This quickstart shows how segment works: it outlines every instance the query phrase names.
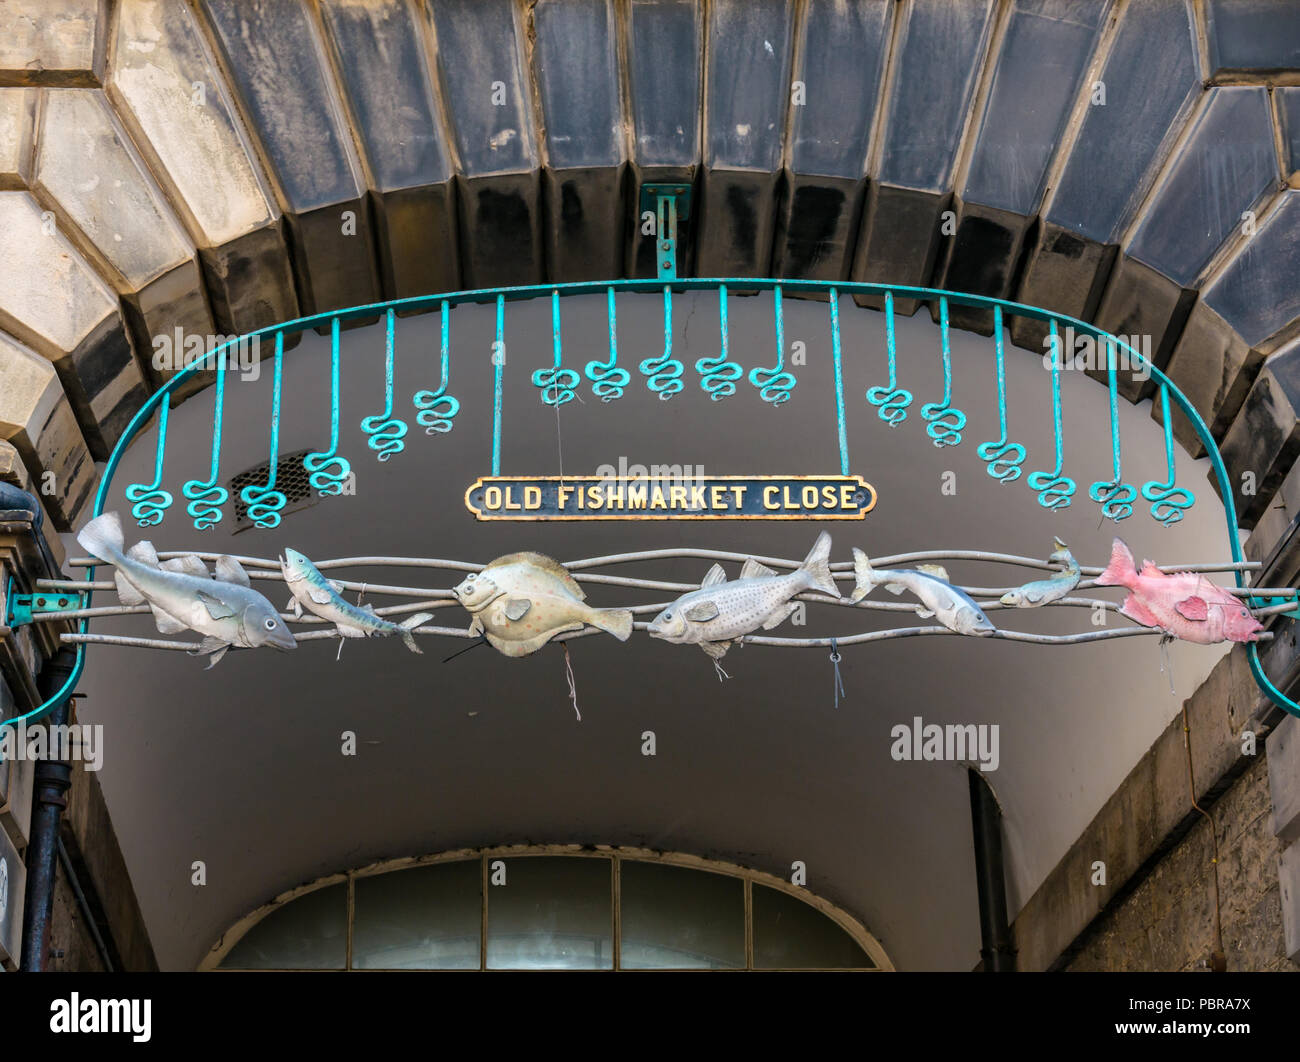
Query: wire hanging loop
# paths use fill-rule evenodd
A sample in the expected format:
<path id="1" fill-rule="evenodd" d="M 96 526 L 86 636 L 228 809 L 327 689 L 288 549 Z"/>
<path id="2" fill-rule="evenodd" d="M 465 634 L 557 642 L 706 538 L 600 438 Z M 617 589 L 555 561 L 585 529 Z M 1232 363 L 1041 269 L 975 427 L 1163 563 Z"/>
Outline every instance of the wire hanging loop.
<path id="1" fill-rule="evenodd" d="M 1062 474 L 1063 464 L 1063 446 L 1060 383 L 1060 373 L 1062 365 L 1061 341 L 1056 321 L 1053 317 L 1050 328 L 1052 360 L 1053 419 L 1055 443 L 1055 466 L 1052 472 L 1040 471 L 1031 472 L 1026 481 L 1032 489 L 1039 492 L 1038 501 L 1043 507 L 1056 511 L 1069 506 L 1077 488 L 1074 480 Z"/>
<path id="2" fill-rule="evenodd" d="M 1189 489 L 1176 487 L 1176 470 L 1174 461 L 1172 424 L 1167 385 L 1162 383 L 1160 391 L 1162 422 L 1165 439 L 1165 449 L 1168 478 L 1166 482 L 1152 481 L 1145 482 L 1141 492 L 1144 499 L 1153 503 L 1150 508 L 1151 516 L 1166 527 L 1170 526 L 1182 520 L 1185 514 L 1196 502 L 1195 494 Z"/>
<path id="3" fill-rule="evenodd" d="M 831 648 L 829 659 L 833 667 L 833 683 L 834 707 L 838 708 L 840 699 L 846 696 L 839 665 L 842 658 L 838 650 L 837 639 L 833 638 L 830 640 Z"/>
<path id="4" fill-rule="evenodd" d="M 287 502 L 286 496 L 276 489 L 278 461 L 280 410 L 282 385 L 283 333 L 277 331 L 274 359 L 271 423 L 270 428 L 270 449 L 267 481 L 265 485 L 249 484 L 241 490 L 240 497 L 246 507 L 247 516 L 258 528 L 269 529 L 278 527 L 281 521 L 281 513 Z"/>
<path id="5" fill-rule="evenodd" d="M 340 370 L 339 317 L 331 320 L 331 430 L 328 450 L 308 453 L 302 462 L 309 475 L 310 485 L 322 496 L 337 496 L 343 493 L 345 484 L 351 475 L 351 467 L 348 460 L 338 455 L 340 395 Z M 278 373 L 280 344 L 277 336 L 277 369 Z"/>
<path id="6" fill-rule="evenodd" d="M 444 434 L 452 431 L 453 421 L 460 408 L 459 400 L 447 393 L 449 382 L 449 323 L 450 309 L 448 299 L 441 300 L 441 348 L 440 361 L 441 369 L 440 384 L 437 390 L 420 390 L 413 395 L 413 404 L 418 411 L 416 421 L 425 428 L 426 435 Z"/>
<path id="7" fill-rule="evenodd" d="M 647 379 L 648 388 L 657 394 L 659 399 L 666 401 L 685 387 L 681 377 L 684 371 L 682 362 L 672 358 L 672 294 L 670 285 L 663 285 L 663 311 L 664 349 L 660 356 L 640 360 L 639 370 Z"/>
<path id="8" fill-rule="evenodd" d="M 797 385 L 797 377 L 784 369 L 784 352 L 785 348 L 782 287 L 778 284 L 773 289 L 773 309 L 777 362 L 774 368 L 756 367 L 749 372 L 750 383 L 759 389 L 761 399 L 777 407 L 790 400 L 793 388 Z"/>
<path id="9" fill-rule="evenodd" d="M 224 348 L 218 356 L 216 373 L 213 422 L 213 438 L 210 463 L 210 475 L 206 481 L 188 480 L 182 486 L 182 493 L 188 502 L 187 512 L 197 530 L 209 530 L 223 519 L 222 506 L 228 501 L 229 493 L 225 487 L 218 485 L 224 406 L 224 397 L 227 354 Z"/>
<path id="10" fill-rule="evenodd" d="M 967 419 L 965 413 L 951 405 L 952 384 L 948 303 L 946 297 L 940 296 L 942 361 L 944 380 L 944 391 L 942 401 L 938 403 L 927 403 L 921 407 L 921 415 L 928 421 L 927 433 L 937 448 L 958 445 L 962 440 L 961 429 L 965 427 Z"/>
<path id="11" fill-rule="evenodd" d="M 615 296 L 615 289 L 610 286 L 607 290 L 607 313 L 610 357 L 608 362 L 590 361 L 585 364 L 585 375 L 592 384 L 592 392 L 603 402 L 613 401 L 623 397 L 624 391 L 630 381 L 630 372 L 617 366 L 617 326 Z"/>
<path id="12" fill-rule="evenodd" d="M 541 399 L 547 405 L 557 408 L 575 399 L 580 378 L 576 371 L 562 368 L 562 348 L 560 302 L 559 289 L 552 289 L 553 367 L 540 369 L 533 372 L 531 377 L 533 385 L 541 390 Z"/>
<path id="13" fill-rule="evenodd" d="M 377 452 L 377 459 L 382 462 L 403 451 L 405 447 L 403 440 L 408 429 L 404 421 L 393 416 L 395 344 L 395 311 L 390 306 L 386 315 L 385 400 L 384 412 L 378 416 L 370 416 L 362 419 L 361 428 L 368 436 L 368 446 Z"/>
<path id="14" fill-rule="evenodd" d="M 744 370 L 740 365 L 729 360 L 729 341 L 726 285 L 719 285 L 719 311 L 720 353 L 715 357 L 702 357 L 695 362 L 696 371 L 702 375 L 700 387 L 709 394 L 711 401 L 719 401 L 736 393 L 738 380 L 744 376 Z"/>
<path id="15" fill-rule="evenodd" d="M 879 416 L 893 428 L 906 419 L 907 411 L 913 400 L 911 392 L 899 387 L 897 380 L 893 292 L 885 292 L 885 318 L 889 378 L 887 387 L 872 387 L 866 391 L 867 400 L 878 409 Z"/>
<path id="16" fill-rule="evenodd" d="M 977 448 L 977 456 L 986 463 L 986 470 L 989 475 L 1003 483 L 1012 482 L 1020 478 L 1027 454 L 1024 446 L 1009 441 L 1007 425 L 1005 363 L 1001 306 L 994 305 L 994 331 L 1000 436 L 998 440 L 981 443 Z"/>
<path id="17" fill-rule="evenodd" d="M 160 404 L 157 417 L 158 428 L 154 478 L 151 484 L 132 483 L 125 488 L 124 493 L 127 500 L 133 503 L 131 512 L 139 527 L 156 526 L 162 522 L 165 512 L 173 503 L 173 494 L 161 488 L 166 446 L 167 427 L 171 400 L 171 394 L 167 393 Z"/>
<path id="18" fill-rule="evenodd" d="M 1113 337 L 1106 336 L 1107 362 L 1113 466 L 1113 478 L 1109 481 L 1098 481 L 1091 485 L 1089 495 L 1092 500 L 1101 504 L 1103 516 L 1117 522 L 1131 516 L 1137 492 L 1134 486 L 1123 482 L 1121 448 L 1118 414 L 1118 396 L 1116 354 Z"/>

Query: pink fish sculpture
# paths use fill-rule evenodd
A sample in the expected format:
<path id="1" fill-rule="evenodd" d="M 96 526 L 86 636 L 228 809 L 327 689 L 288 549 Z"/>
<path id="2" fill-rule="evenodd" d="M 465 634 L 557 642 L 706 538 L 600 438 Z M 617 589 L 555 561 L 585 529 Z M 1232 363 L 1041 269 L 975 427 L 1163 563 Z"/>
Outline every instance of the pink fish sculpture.
<path id="1" fill-rule="evenodd" d="M 1119 611 L 1143 626 L 1159 629 L 1179 639 L 1201 644 L 1212 644 L 1224 641 L 1253 642 L 1264 628 L 1241 601 L 1200 574 L 1187 572 L 1165 574 L 1148 560 L 1138 572 L 1132 553 L 1123 540 L 1115 537 L 1109 564 L 1097 579 L 1097 585 L 1127 587 L 1130 592 Z"/>

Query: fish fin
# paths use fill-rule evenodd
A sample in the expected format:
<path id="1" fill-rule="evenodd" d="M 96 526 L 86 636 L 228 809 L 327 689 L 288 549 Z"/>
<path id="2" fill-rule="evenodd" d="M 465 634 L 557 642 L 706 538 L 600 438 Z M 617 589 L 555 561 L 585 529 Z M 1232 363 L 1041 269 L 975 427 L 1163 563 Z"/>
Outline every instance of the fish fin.
<path id="1" fill-rule="evenodd" d="M 1151 560 L 1144 559 L 1139 574 L 1144 577 L 1149 577 L 1162 578 L 1166 577 L 1166 573 L 1162 572 Z"/>
<path id="2" fill-rule="evenodd" d="M 292 596 L 286 606 L 286 611 L 290 611 L 296 619 L 301 619 L 303 614 L 302 604 L 296 596 Z"/>
<path id="3" fill-rule="evenodd" d="M 344 638 L 364 638 L 369 636 L 367 631 L 359 627 L 340 623 L 335 623 L 336 630 L 339 635 Z"/>
<path id="4" fill-rule="evenodd" d="M 149 540 L 141 540 L 129 549 L 126 554 L 129 558 L 143 564 L 157 568 L 160 564 L 156 549 Z"/>
<path id="5" fill-rule="evenodd" d="M 146 599 L 144 595 L 125 579 L 122 573 L 119 571 L 114 573 L 114 579 L 116 590 L 120 603 L 127 606 L 135 606 L 145 603 Z"/>
<path id="6" fill-rule="evenodd" d="M 237 559 L 227 555 L 222 555 L 217 558 L 215 565 L 215 580 L 246 587 L 250 587 L 250 580 L 248 575 Z"/>
<path id="7" fill-rule="evenodd" d="M 544 554 L 530 551 L 525 551 L 507 555 L 497 558 L 484 567 L 483 571 L 516 563 L 526 563 L 546 571 L 559 578 L 569 591 L 581 600 L 585 600 L 585 594 L 569 572 L 556 560 Z"/>
<path id="8" fill-rule="evenodd" d="M 787 620 L 799 607 L 799 602 L 788 602 L 771 614 L 768 618 L 762 625 L 762 629 L 767 630 L 771 630 Z"/>
<path id="9" fill-rule="evenodd" d="M 1193 621 L 1206 621 L 1208 617 L 1208 609 L 1206 601 L 1202 598 L 1197 596 L 1191 596 L 1175 604 L 1176 611 L 1186 619 Z"/>
<path id="10" fill-rule="evenodd" d="M 1028 590 L 1023 593 L 1023 600 L 1028 607 L 1035 607 L 1039 605 L 1043 602 L 1045 595 L 1043 592 L 1035 590 Z"/>
<path id="11" fill-rule="evenodd" d="M 1124 615 L 1145 627 L 1162 628 L 1162 623 L 1134 594 L 1130 594 L 1125 600 L 1119 610 Z"/>
<path id="12" fill-rule="evenodd" d="M 854 547 L 852 551 L 854 560 L 855 587 L 849 599 L 855 603 L 866 597 L 877 584 L 874 578 L 874 573 L 868 557 L 861 549 Z"/>
<path id="13" fill-rule="evenodd" d="M 333 595 L 325 588 L 308 584 L 306 588 L 308 596 L 312 602 L 319 604 L 327 604 L 333 599 Z"/>
<path id="14" fill-rule="evenodd" d="M 481 616 L 475 613 L 469 625 L 468 630 L 471 635 L 478 636 L 484 634 L 485 628 Z"/>
<path id="15" fill-rule="evenodd" d="M 199 591 L 197 595 L 198 599 L 205 607 L 212 618 L 217 620 L 231 617 L 235 615 L 235 611 L 227 604 L 219 598 L 204 591 Z"/>
<path id="16" fill-rule="evenodd" d="M 121 554 L 124 547 L 124 537 L 120 515 L 116 511 L 104 513 L 87 523 L 76 536 L 77 542 L 90 553 L 100 560 L 112 562 L 114 555 Z"/>
<path id="17" fill-rule="evenodd" d="M 633 615 L 629 609 L 608 609 L 606 610 L 595 610 L 590 622 L 595 626 L 622 641 L 627 641 L 633 631 Z"/>
<path id="18" fill-rule="evenodd" d="M 504 611 L 507 618 L 512 621 L 517 621 L 521 619 L 530 611 L 532 604 L 530 600 L 523 598 L 511 598 L 506 601 Z"/>
<path id="19" fill-rule="evenodd" d="M 905 592 L 907 588 L 902 583 L 888 583 L 885 588 L 889 592 L 896 595 L 900 595 Z"/>
<path id="20" fill-rule="evenodd" d="M 544 632 L 530 639 L 518 640 L 500 638 L 490 631 L 485 632 L 487 640 L 505 656 L 518 657 L 529 655 L 539 650 L 559 634 L 583 629 L 584 623 L 576 622 L 562 625 Z"/>
<path id="21" fill-rule="evenodd" d="M 700 648 L 714 660 L 719 660 L 725 655 L 731 645 L 730 641 L 723 641 L 719 642 L 699 642 Z"/>
<path id="22" fill-rule="evenodd" d="M 928 563 L 921 563 L 916 566 L 918 571 L 937 579 L 947 582 L 951 581 L 948 573 L 945 567 L 941 565 Z"/>
<path id="23" fill-rule="evenodd" d="M 1113 539 L 1111 556 L 1108 565 L 1096 579 L 1096 584 L 1100 586 L 1132 586 L 1138 576 L 1133 556 L 1125 542 L 1117 537 Z"/>
<path id="24" fill-rule="evenodd" d="M 158 632 L 165 634 L 174 634 L 189 629 L 186 624 L 176 619 L 151 602 L 150 607 Z"/>
<path id="25" fill-rule="evenodd" d="M 921 607 L 916 608 L 916 614 L 919 618 L 926 619 L 935 616 L 935 611 Z"/>
<path id="26" fill-rule="evenodd" d="M 191 554 L 161 562 L 159 566 L 162 570 L 170 571 L 201 578 L 209 578 L 209 573 L 207 567 L 200 558 L 193 554 Z"/>
<path id="27" fill-rule="evenodd" d="M 829 556 L 832 543 L 830 533 L 822 531 L 801 566 L 801 570 L 807 573 L 809 588 L 839 598 L 839 593 L 829 566 Z"/>
<path id="28" fill-rule="evenodd" d="M 327 580 L 329 586 L 337 593 L 341 594 L 345 591 L 345 587 L 342 582 L 335 580 Z"/>
<path id="29" fill-rule="evenodd" d="M 195 649 L 189 651 L 189 655 L 194 656 L 210 655 L 211 659 L 205 670 L 209 670 L 219 662 L 230 647 L 230 643 L 218 638 L 209 636 L 204 638 Z"/>
<path id="30" fill-rule="evenodd" d="M 417 613 L 398 624 L 398 632 L 404 643 L 411 652 L 422 655 L 423 651 L 419 648 L 413 635 L 413 631 L 426 622 L 435 618 L 429 613 Z"/>
<path id="31" fill-rule="evenodd" d="M 726 582 L 727 580 L 725 571 L 720 564 L 715 563 L 706 574 L 700 585 L 702 589 L 717 585 Z M 745 574 L 742 569 L 742 576 Z"/>
<path id="32" fill-rule="evenodd" d="M 742 567 L 739 577 L 744 578 L 769 577 L 777 575 L 775 571 L 753 558 L 748 558 Z"/>
<path id="33" fill-rule="evenodd" d="M 1057 536 L 1054 536 L 1054 543 L 1055 551 L 1060 551 L 1068 548 L 1067 544 Z"/>
<path id="34" fill-rule="evenodd" d="M 706 622 L 717 617 L 721 611 L 715 601 L 701 601 L 688 606 L 684 611 L 685 618 L 693 622 Z"/>

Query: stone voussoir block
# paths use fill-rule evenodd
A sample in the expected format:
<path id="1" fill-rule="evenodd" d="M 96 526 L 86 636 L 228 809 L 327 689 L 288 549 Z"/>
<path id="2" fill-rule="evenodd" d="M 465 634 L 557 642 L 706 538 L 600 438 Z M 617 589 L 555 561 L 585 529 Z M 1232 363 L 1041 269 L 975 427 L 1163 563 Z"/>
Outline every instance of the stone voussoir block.
<path id="1" fill-rule="evenodd" d="M 107 0 L 7 0 L 0 8 L 0 85 L 96 86 L 101 84 L 104 70 L 106 27 L 109 15 Z"/>

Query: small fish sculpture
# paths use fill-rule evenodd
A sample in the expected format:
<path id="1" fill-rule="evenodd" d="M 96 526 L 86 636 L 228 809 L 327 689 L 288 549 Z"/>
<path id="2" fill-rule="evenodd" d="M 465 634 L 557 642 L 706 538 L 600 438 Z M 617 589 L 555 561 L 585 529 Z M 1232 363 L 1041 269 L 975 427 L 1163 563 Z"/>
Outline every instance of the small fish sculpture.
<path id="1" fill-rule="evenodd" d="M 1224 641 L 1253 642 L 1264 629 L 1241 600 L 1209 581 L 1203 574 L 1185 572 L 1166 574 L 1148 560 L 1138 571 L 1131 551 L 1122 539 L 1114 538 L 1109 564 L 1096 581 L 1098 586 L 1122 586 L 1130 591 L 1119 611 L 1144 627 L 1156 628 L 1173 637 L 1200 644 L 1212 644 Z"/>
<path id="2" fill-rule="evenodd" d="M 193 554 L 161 562 L 151 542 L 140 541 L 124 554 L 124 534 L 118 513 L 108 512 L 89 522 L 77 536 L 77 541 L 96 558 L 115 567 L 114 578 L 120 602 L 128 606 L 148 603 L 160 633 L 169 634 L 191 629 L 206 636 L 191 655 L 211 655 L 208 669 L 216 665 L 232 645 L 248 648 L 267 646 L 286 651 L 296 648 L 295 638 L 268 599 L 250 588 L 249 577 L 237 560 L 224 554 L 215 561 L 215 578 L 210 577 L 202 560 Z"/>
<path id="3" fill-rule="evenodd" d="M 557 635 L 592 625 L 625 642 L 633 630 L 633 616 L 628 609 L 597 609 L 585 603 L 585 594 L 568 571 L 557 561 L 537 552 L 520 552 L 496 558 L 476 574 L 471 574 L 451 591 L 473 617 L 469 632 L 484 635 L 489 643 L 505 655 L 518 658 L 535 652 Z"/>
<path id="4" fill-rule="evenodd" d="M 996 628 L 970 596 L 950 583 L 948 573 L 941 565 L 921 564 L 915 569 L 874 570 L 863 550 L 853 548 L 856 586 L 849 599 L 854 602 L 862 601 L 875 587 L 883 584 L 890 593 L 900 594 L 907 590 L 921 601 L 915 612 L 922 620 L 934 617 L 947 629 L 963 635 L 986 636 L 995 633 Z"/>
<path id="5" fill-rule="evenodd" d="M 840 597 L 829 566 L 831 536 L 822 532 L 801 567 L 787 575 L 779 575 L 752 558 L 745 562 L 738 579 L 729 583 L 723 568 L 717 563 L 709 570 L 699 589 L 685 594 L 654 618 L 648 629 L 651 637 L 678 644 L 696 644 L 717 662 L 735 641 L 760 628 L 770 630 L 786 620 L 799 605 L 790 599 L 807 589 Z"/>
<path id="6" fill-rule="evenodd" d="M 1035 608 L 1050 604 L 1063 598 L 1076 588 L 1081 578 L 1081 569 L 1065 543 L 1055 537 L 1055 550 L 1048 558 L 1049 563 L 1063 565 L 1063 571 L 1046 579 L 1031 581 L 1001 596 L 1000 600 L 1003 605 L 1024 608 Z"/>
<path id="7" fill-rule="evenodd" d="M 335 625 L 341 638 L 399 635 L 409 650 L 418 654 L 422 653 L 411 631 L 433 618 L 432 614 L 421 612 L 397 623 L 378 617 L 370 605 L 361 606 L 349 604 L 341 595 L 341 585 L 326 578 L 306 556 L 287 547 L 280 559 L 282 573 L 292 594 L 288 607 L 298 619 L 305 610 Z"/>

